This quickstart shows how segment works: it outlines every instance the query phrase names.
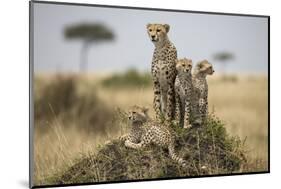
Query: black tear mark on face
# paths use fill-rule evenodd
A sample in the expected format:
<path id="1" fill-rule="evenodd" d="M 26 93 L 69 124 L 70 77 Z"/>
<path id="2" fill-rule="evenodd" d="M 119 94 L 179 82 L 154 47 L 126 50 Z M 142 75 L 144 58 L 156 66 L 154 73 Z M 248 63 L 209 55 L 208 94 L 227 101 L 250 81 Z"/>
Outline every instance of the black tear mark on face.
<path id="1" fill-rule="evenodd" d="M 159 95 L 160 93 L 160 91 L 155 91 L 154 94 Z"/>

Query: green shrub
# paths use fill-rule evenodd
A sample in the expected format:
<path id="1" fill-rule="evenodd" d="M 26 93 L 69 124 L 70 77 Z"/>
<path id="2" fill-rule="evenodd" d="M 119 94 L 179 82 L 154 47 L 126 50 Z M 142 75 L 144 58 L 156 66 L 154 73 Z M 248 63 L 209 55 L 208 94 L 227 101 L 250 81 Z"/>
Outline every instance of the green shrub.
<path id="1" fill-rule="evenodd" d="M 115 74 L 105 79 L 101 82 L 103 86 L 108 87 L 146 87 L 151 85 L 151 78 L 150 73 L 140 73 L 134 69 L 132 69 L 120 74 Z"/>

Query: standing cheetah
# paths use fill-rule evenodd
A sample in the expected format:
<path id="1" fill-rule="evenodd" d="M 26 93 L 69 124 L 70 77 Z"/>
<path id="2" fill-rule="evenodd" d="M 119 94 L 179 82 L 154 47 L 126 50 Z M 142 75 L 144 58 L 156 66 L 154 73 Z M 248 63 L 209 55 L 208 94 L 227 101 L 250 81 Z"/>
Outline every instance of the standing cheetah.
<path id="1" fill-rule="evenodd" d="M 176 67 L 177 71 L 177 76 L 175 82 L 176 105 L 176 117 L 182 127 L 182 124 L 184 128 L 188 128 L 191 127 L 190 120 L 192 105 L 192 93 L 193 89 L 192 80 L 192 76 L 191 72 L 192 68 L 192 60 L 184 58 L 177 61 Z"/>
<path id="2" fill-rule="evenodd" d="M 179 163 L 180 165 L 185 166 L 186 162 L 175 153 L 175 135 L 173 131 L 168 127 L 160 124 L 149 119 L 149 117 L 147 113 L 148 109 L 141 107 L 137 106 L 133 106 L 128 115 L 129 120 L 131 124 L 131 130 L 129 134 L 122 137 L 121 136 L 121 140 L 125 141 L 125 146 L 130 148 L 139 149 L 144 147 L 152 143 L 162 147 L 168 148 L 169 154 L 173 160 Z"/>
<path id="3" fill-rule="evenodd" d="M 147 24 L 147 30 L 149 37 L 155 46 L 152 62 L 152 66 L 151 68 L 153 83 L 154 97 L 153 104 L 156 115 L 156 119 L 160 121 L 161 115 L 164 115 L 166 121 L 170 122 L 174 118 L 175 104 L 175 99 L 174 84 L 176 76 L 176 69 L 177 51 L 174 45 L 170 41 L 167 34 L 169 32 L 170 26 L 167 24 Z"/>
<path id="4" fill-rule="evenodd" d="M 207 75 L 212 75 L 214 72 L 213 66 L 207 60 L 203 60 L 197 64 L 193 75 L 193 79 L 194 105 L 194 111 L 196 115 L 196 121 L 199 125 L 200 124 L 205 120 L 208 114 L 208 86 L 206 78 Z"/>

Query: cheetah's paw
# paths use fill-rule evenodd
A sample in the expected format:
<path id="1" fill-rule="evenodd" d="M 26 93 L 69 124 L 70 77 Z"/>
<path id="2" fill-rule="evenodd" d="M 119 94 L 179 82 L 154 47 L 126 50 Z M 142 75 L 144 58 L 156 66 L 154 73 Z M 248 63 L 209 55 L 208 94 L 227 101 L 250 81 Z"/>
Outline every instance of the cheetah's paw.
<path id="1" fill-rule="evenodd" d="M 128 147 L 132 146 L 131 145 L 131 142 L 128 140 L 125 141 L 125 146 Z"/>
<path id="2" fill-rule="evenodd" d="M 190 124 L 185 124 L 183 128 L 186 129 L 188 129 L 192 127 L 192 125 Z"/>
<path id="3" fill-rule="evenodd" d="M 113 143 L 111 140 L 106 140 L 108 141 L 105 141 L 104 145 L 109 145 Z"/>

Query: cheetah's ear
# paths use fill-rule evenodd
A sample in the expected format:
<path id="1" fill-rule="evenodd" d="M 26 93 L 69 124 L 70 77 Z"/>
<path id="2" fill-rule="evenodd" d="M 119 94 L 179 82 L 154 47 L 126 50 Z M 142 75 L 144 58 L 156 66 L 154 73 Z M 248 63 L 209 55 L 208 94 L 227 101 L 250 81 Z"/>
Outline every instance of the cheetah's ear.
<path id="1" fill-rule="evenodd" d="M 144 107 L 143 106 L 142 110 L 144 114 L 147 114 L 149 109 L 150 108 Z"/>
<path id="2" fill-rule="evenodd" d="M 202 64 L 207 63 L 209 63 L 209 61 L 205 59 L 202 61 L 201 62 Z"/>
<path id="3" fill-rule="evenodd" d="M 181 63 L 178 59 L 176 62 L 176 68 L 177 72 L 178 72 L 181 66 Z"/>
<path id="4" fill-rule="evenodd" d="M 188 60 L 191 64 L 192 66 L 193 64 L 193 63 L 192 59 L 188 59 Z"/>
<path id="5" fill-rule="evenodd" d="M 196 66 L 199 70 L 203 67 L 203 63 L 201 62 L 200 62 L 199 63 L 198 62 Z"/>
<path id="6" fill-rule="evenodd" d="M 149 22 L 146 26 L 147 30 L 151 25 Z"/>
<path id="7" fill-rule="evenodd" d="M 167 34 L 169 32 L 170 28 L 169 24 L 164 24 L 164 26 Z"/>

